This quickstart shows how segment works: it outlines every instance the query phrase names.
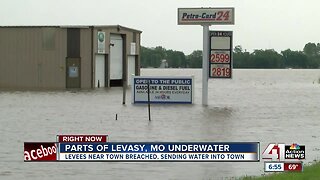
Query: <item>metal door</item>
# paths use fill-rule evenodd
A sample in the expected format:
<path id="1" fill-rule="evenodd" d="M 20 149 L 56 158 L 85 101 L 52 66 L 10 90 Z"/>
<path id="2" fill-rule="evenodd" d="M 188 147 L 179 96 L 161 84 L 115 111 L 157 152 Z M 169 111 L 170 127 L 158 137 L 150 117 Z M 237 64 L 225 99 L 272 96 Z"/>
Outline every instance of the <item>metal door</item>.
<path id="1" fill-rule="evenodd" d="M 123 72 L 123 39 L 121 35 L 111 34 L 110 41 L 110 80 L 122 80 Z"/>
<path id="2" fill-rule="evenodd" d="M 67 58 L 66 61 L 66 87 L 69 88 L 80 88 L 81 86 L 80 81 L 81 83 L 81 71 L 80 62 L 80 58 Z"/>

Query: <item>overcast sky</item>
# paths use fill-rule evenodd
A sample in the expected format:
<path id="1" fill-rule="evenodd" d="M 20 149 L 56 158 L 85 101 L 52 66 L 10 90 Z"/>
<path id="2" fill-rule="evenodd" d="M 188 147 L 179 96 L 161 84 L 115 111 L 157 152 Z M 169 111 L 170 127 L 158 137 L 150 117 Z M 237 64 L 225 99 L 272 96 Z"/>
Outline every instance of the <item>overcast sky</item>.
<path id="1" fill-rule="evenodd" d="M 240 45 L 249 52 L 255 49 L 268 49 L 272 48 L 279 52 L 288 48 L 295 50 L 302 50 L 305 44 L 309 42 L 320 43 L 320 0 L 210 0 L 104 0 L 0 0 L 0 26 L 17 25 L 116 25 L 118 24 L 143 31 L 142 36 L 142 45 L 148 47 L 162 46 L 168 49 L 179 50 L 189 55 L 193 50 L 202 49 L 202 27 L 199 25 L 177 25 L 177 8 L 184 7 L 235 7 L 235 25 L 215 26 L 210 27 L 211 30 L 230 30 L 234 31 L 234 45 Z"/>

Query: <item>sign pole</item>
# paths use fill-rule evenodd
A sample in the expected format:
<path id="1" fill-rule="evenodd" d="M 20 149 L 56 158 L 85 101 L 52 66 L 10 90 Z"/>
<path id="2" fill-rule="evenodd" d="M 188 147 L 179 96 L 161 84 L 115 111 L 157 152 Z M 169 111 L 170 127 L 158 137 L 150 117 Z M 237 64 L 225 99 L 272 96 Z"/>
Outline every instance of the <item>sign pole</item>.
<path id="1" fill-rule="evenodd" d="M 202 57 L 203 55 L 202 64 L 202 105 L 208 106 L 208 78 L 209 74 L 208 69 L 209 69 L 208 67 L 209 43 L 209 25 L 203 25 L 203 52 Z"/>
<path id="2" fill-rule="evenodd" d="M 148 95 L 147 93 L 148 97 L 148 113 L 149 121 L 151 121 L 150 107 L 150 80 L 148 80 L 147 89 L 148 87 Z"/>

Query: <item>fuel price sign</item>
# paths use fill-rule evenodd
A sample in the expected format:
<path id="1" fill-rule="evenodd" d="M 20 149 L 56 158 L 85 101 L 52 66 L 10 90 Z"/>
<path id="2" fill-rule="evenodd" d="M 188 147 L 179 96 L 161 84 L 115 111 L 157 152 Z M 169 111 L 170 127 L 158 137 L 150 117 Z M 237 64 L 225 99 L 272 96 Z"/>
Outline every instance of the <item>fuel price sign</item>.
<path id="1" fill-rule="evenodd" d="M 233 35 L 232 31 L 210 31 L 210 45 L 209 66 L 209 77 L 212 78 L 232 78 L 232 35 Z"/>

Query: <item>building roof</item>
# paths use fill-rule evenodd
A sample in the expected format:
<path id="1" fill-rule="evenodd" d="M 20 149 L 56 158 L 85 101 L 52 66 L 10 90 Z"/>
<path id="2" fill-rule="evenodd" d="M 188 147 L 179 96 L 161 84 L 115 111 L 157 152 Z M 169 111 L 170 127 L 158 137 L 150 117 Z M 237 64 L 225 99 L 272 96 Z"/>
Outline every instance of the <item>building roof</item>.
<path id="1" fill-rule="evenodd" d="M 130 31 L 134 31 L 140 33 L 142 33 L 142 31 L 136 29 L 130 28 L 124 26 L 118 25 L 97 25 L 93 27 L 100 28 L 114 28 L 125 29 Z"/>
<path id="2" fill-rule="evenodd" d="M 137 32 L 138 33 L 142 33 L 142 31 L 136 29 L 130 28 L 124 26 L 118 25 L 23 25 L 19 26 L 0 26 L 0 28 L 39 28 L 43 27 L 60 28 L 92 28 L 90 27 L 99 28 L 114 28 L 125 29 L 131 31 Z"/>

